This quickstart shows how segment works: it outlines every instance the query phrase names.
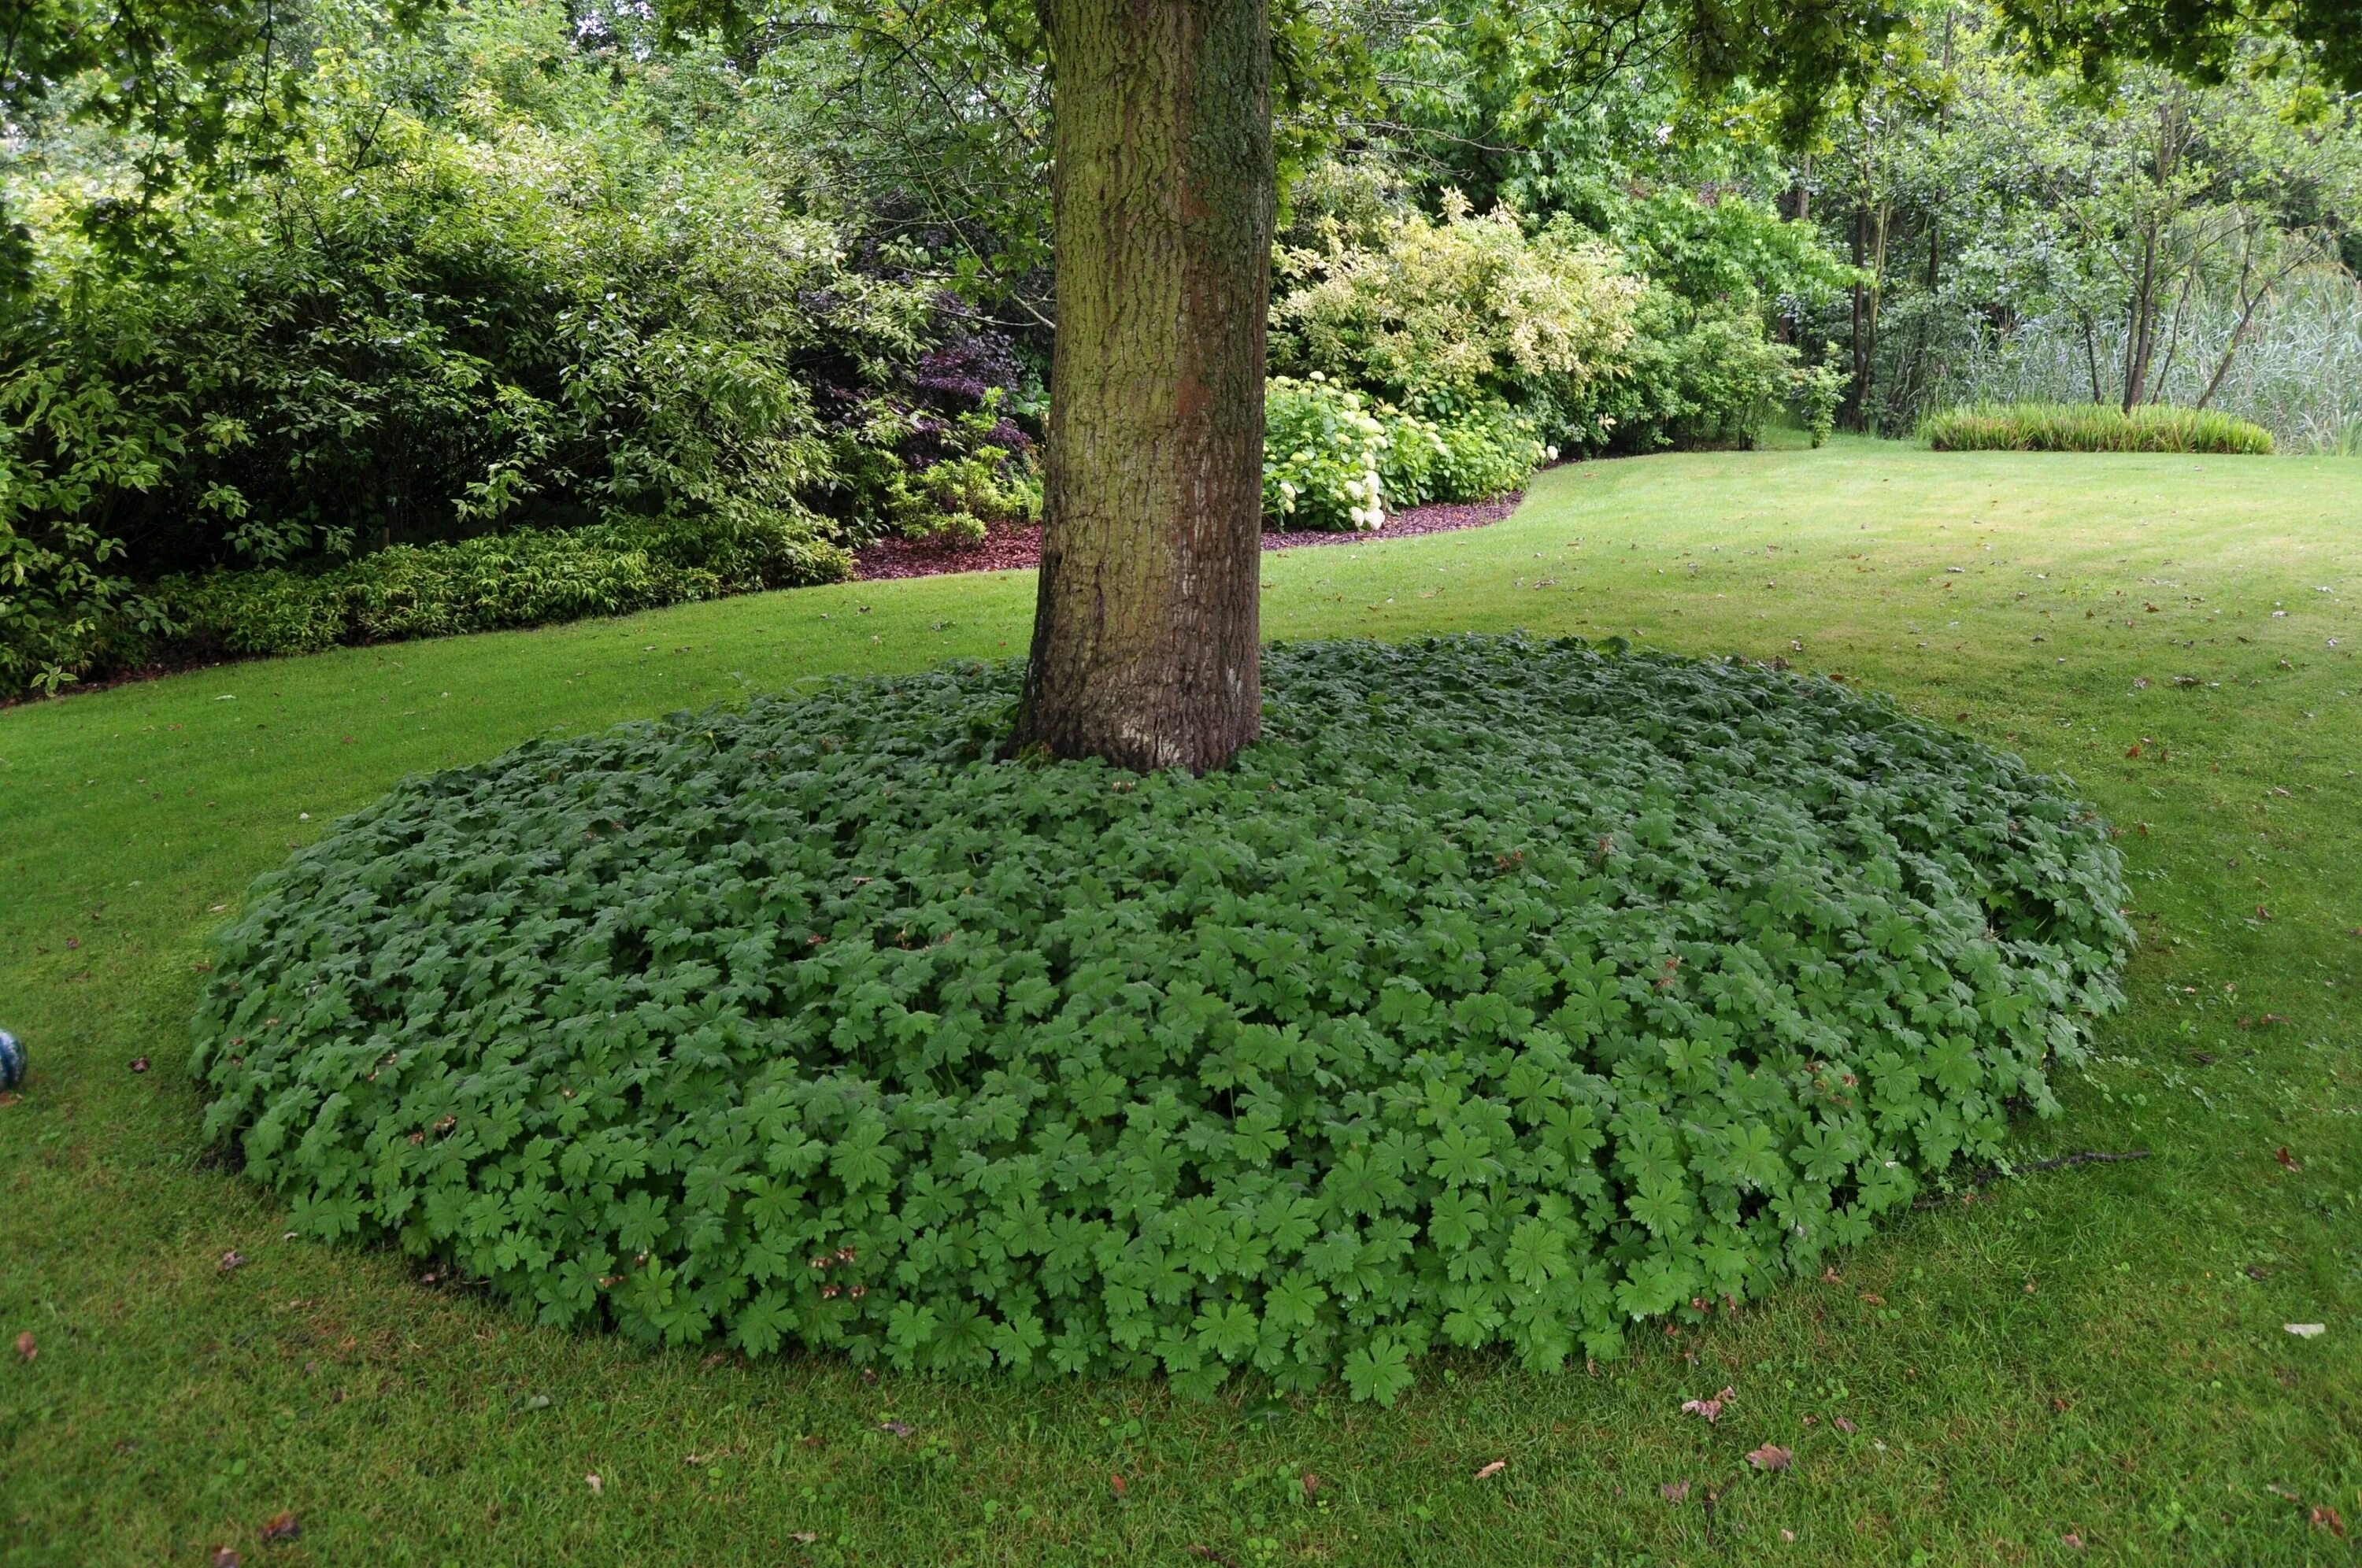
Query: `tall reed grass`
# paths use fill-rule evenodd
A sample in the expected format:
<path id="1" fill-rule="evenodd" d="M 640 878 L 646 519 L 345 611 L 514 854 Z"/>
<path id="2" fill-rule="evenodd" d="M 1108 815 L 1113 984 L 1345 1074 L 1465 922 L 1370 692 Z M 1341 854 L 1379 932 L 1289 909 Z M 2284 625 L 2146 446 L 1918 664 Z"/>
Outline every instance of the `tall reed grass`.
<path id="1" fill-rule="evenodd" d="M 2362 282 L 2339 266 L 2321 266 L 2301 271 L 2276 289 L 2256 313 L 2207 405 L 2268 429 L 2281 452 L 2362 454 Z M 2068 319 L 2044 318 L 2024 324 L 2001 339 L 1949 347 L 1915 403 L 1922 409 L 1970 404 L 2122 403 L 2124 349 L 2122 324 L 2098 330 L 2088 344 L 2079 325 Z M 2238 311 L 2228 299 L 2194 302 L 2182 315 L 2182 331 L 2164 348 L 2154 402 L 2193 406 L 2204 393 L 2238 325 Z"/>
<path id="2" fill-rule="evenodd" d="M 1921 434 L 1936 450 L 1977 450 L 2181 453 L 2268 455 L 2275 449 L 2272 434 L 2257 425 L 2214 411 L 2144 405 L 2128 413 L 2110 404 L 2084 403 L 1970 404 L 1930 416 L 1921 426 Z"/>

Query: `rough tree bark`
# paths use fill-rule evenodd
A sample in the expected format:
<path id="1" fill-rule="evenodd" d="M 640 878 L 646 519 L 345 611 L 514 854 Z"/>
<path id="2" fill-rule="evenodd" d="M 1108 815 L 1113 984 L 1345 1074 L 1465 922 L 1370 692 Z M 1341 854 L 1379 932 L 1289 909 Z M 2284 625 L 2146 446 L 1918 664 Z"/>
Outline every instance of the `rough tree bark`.
<path id="1" fill-rule="evenodd" d="M 1130 769 L 1219 767 L 1260 730 L 1259 569 L 1265 328 L 1275 207 L 1267 0 L 1043 0 L 1055 76 L 1054 256 L 1058 315 L 1052 370 L 1045 530 L 1031 657 L 1012 748 L 1105 759 Z"/>

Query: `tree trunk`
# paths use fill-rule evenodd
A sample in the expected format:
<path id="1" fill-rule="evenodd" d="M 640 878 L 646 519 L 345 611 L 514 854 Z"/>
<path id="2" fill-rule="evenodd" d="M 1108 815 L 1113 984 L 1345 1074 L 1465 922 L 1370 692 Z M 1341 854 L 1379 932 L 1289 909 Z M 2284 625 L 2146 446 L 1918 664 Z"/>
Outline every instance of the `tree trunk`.
<path id="1" fill-rule="evenodd" d="M 1101 758 L 1131 769 L 1219 767 L 1260 732 L 1259 591 L 1264 354 L 1275 206 L 1267 0 L 1044 0 L 1055 82 L 1054 250 L 1058 323 L 1053 355 L 1044 538 L 1033 640 L 1013 748 Z"/>
<path id="2" fill-rule="evenodd" d="M 2158 226 L 2153 219 L 2145 234 L 2141 271 L 2129 312 L 2122 410 L 2128 414 L 2141 402 L 2151 359 L 2157 312 L 2157 265 L 2158 244 Z"/>

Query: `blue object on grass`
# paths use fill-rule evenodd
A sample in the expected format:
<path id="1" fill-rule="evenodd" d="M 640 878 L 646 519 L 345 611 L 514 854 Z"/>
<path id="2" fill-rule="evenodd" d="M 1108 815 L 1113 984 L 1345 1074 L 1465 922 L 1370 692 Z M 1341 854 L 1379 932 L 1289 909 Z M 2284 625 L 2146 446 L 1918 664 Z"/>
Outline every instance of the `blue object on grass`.
<path id="1" fill-rule="evenodd" d="M 14 1089 L 21 1083 L 26 1074 L 27 1059 L 23 1044 L 5 1030 L 0 1030 L 0 1090 Z"/>

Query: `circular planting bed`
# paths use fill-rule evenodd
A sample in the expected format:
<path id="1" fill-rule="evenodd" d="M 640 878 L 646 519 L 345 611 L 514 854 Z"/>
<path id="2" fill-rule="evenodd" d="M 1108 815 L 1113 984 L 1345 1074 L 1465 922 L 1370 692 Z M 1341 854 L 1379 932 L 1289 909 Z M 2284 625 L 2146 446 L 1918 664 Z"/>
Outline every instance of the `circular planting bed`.
<path id="1" fill-rule="evenodd" d="M 990 761 L 1012 712 L 1018 671 L 971 665 L 521 748 L 486 765 L 410 781 L 265 878 L 221 949 L 197 1025 L 211 1130 L 290 1197 L 305 1232 L 382 1236 L 456 1265 L 551 1323 L 610 1322 L 641 1340 L 842 1349 L 858 1360 L 956 1374 L 1165 1373 L 1202 1389 L 1242 1369 L 1294 1388 L 1341 1376 L 1357 1396 L 1390 1402 L 1430 1348 L 1505 1344 L 1535 1367 L 1615 1353 L 1630 1324 L 1748 1296 L 1852 1242 L 1957 1160 L 1997 1158 L 2014 1110 L 2053 1110 L 2047 1073 L 2119 999 L 2112 976 L 2127 943 L 2117 856 L 2088 812 L 2019 761 L 1823 680 L 1548 641 L 1463 638 L 1272 648 L 1264 739 L 1216 776 L 1131 776 L 1097 765 Z"/>

